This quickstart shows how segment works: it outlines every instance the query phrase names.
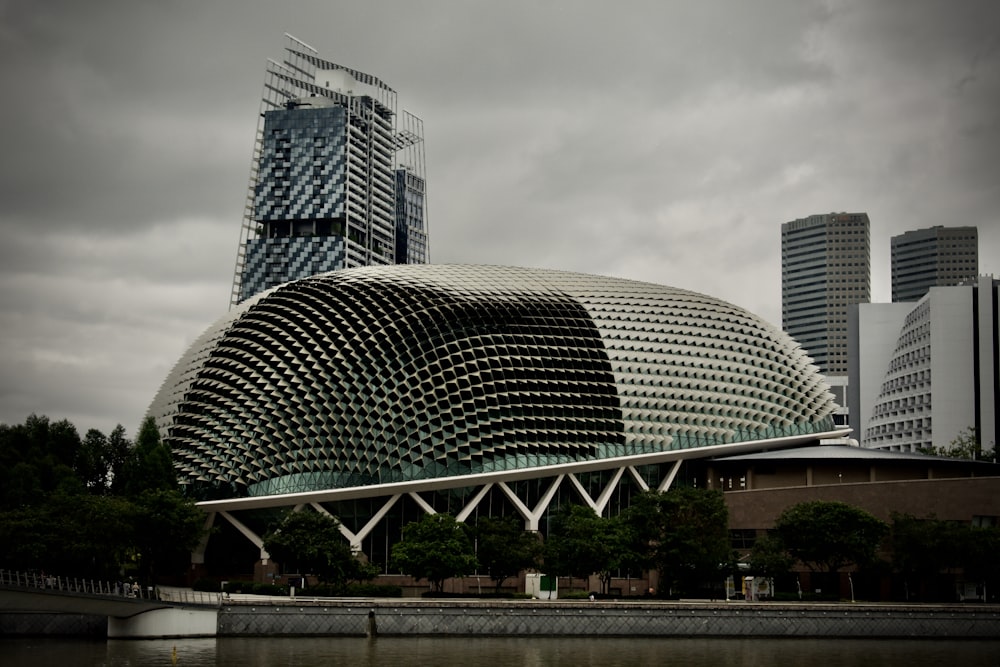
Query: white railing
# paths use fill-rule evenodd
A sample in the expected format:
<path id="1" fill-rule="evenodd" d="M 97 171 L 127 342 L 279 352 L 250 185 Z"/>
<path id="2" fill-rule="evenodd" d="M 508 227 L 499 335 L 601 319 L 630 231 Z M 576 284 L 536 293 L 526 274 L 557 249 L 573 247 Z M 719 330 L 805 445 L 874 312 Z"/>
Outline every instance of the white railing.
<path id="1" fill-rule="evenodd" d="M 221 604 L 225 594 L 219 592 L 199 591 L 188 588 L 171 587 L 163 586 L 157 589 L 159 596 L 158 600 L 174 603 L 194 605 L 208 605 L 217 606 Z"/>
<path id="2" fill-rule="evenodd" d="M 188 588 L 165 586 L 151 587 L 133 586 L 133 582 L 114 582 L 49 575 L 41 572 L 23 572 L 0 569 L 0 586 L 11 588 L 34 589 L 57 592 L 97 595 L 113 598 L 123 598 L 165 602 L 174 604 L 206 606 L 275 604 L 310 605 L 328 604 L 335 601 L 348 600 L 354 603 L 363 603 L 374 598 L 338 598 L 303 596 L 283 596 L 199 591 Z"/>
<path id="3" fill-rule="evenodd" d="M 39 589 L 70 593 L 79 593 L 117 597 L 150 600 L 157 599 L 157 589 L 147 586 L 140 586 L 137 582 L 121 581 L 116 582 L 51 575 L 40 572 L 23 572 L 0 569 L 0 585 L 9 587 Z"/>

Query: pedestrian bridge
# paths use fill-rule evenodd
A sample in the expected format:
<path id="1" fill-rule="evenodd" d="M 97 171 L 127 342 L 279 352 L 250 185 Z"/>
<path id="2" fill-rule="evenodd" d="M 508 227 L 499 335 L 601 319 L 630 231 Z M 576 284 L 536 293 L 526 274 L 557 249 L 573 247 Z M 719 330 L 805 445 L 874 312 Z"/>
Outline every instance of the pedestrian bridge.
<path id="1" fill-rule="evenodd" d="M 186 596 L 172 589 L 168 595 L 161 595 L 159 590 L 147 587 L 130 590 L 114 583 L 0 570 L 0 612 L 15 613 L 65 613 L 108 617 L 108 637 L 121 637 L 215 636 L 220 594 L 186 592 Z"/>

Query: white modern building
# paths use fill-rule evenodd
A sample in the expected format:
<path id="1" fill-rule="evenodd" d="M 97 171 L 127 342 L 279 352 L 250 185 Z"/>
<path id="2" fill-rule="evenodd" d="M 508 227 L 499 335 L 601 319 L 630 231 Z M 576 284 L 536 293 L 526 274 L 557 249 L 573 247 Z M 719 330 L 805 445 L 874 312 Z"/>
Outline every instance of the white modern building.
<path id="1" fill-rule="evenodd" d="M 949 287 L 931 287 L 926 296 L 916 303 L 860 304 L 852 309 L 850 323 L 852 353 L 849 374 L 849 407 L 855 436 L 863 446 L 910 452 L 930 448 L 947 449 L 954 439 L 971 427 L 983 448 L 992 449 L 997 441 L 998 364 L 1000 333 L 998 318 L 998 281 L 990 277 L 981 277 L 971 284 Z"/>
<path id="2" fill-rule="evenodd" d="M 165 381 L 150 410 L 171 450 L 179 479 L 212 517 L 217 515 L 259 549 L 263 566 L 262 523 L 254 511 L 304 506 L 339 517 L 349 543 L 389 573 L 389 553 L 403 526 L 426 512 L 448 512 L 473 523 L 479 514 L 520 516 L 526 529 L 545 533 L 549 512 L 570 497 L 579 499 L 601 514 L 615 514 L 637 491 L 670 489 L 686 463 L 716 456 L 817 444 L 849 433 L 834 423 L 835 404 L 827 385 L 800 346 L 773 325 L 740 308 L 708 296 L 665 286 L 583 274 L 524 268 L 411 264 L 347 269 L 293 281 L 256 295 L 229 311 L 193 344 Z M 703 476 L 683 482 L 693 486 L 713 484 Z"/>

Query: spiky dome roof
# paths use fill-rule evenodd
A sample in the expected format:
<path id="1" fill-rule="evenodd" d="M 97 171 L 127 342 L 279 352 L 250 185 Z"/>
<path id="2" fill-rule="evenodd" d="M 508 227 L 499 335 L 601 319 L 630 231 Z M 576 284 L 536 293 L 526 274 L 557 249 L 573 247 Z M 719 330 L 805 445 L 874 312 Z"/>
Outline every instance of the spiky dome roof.
<path id="1" fill-rule="evenodd" d="M 831 431 L 835 405 L 824 381 L 797 344 L 783 332 L 743 309 L 706 295 L 659 285 L 600 276 L 536 269 L 463 265 L 398 265 L 344 270 L 293 281 L 263 293 L 230 311 L 195 341 L 168 376 L 151 407 L 183 482 L 231 485 L 249 495 L 289 493 L 508 470 Z"/>

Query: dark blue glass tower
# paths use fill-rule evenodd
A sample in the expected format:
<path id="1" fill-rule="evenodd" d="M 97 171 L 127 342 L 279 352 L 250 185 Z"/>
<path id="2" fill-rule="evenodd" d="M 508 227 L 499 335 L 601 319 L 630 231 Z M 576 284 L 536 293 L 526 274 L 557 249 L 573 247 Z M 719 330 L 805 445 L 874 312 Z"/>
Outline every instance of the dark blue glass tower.
<path id="1" fill-rule="evenodd" d="M 337 269 L 398 263 L 424 263 L 428 261 L 422 121 L 404 110 L 398 127 L 394 91 L 373 76 L 316 58 L 314 50 L 290 36 L 284 63 L 269 61 L 258 139 L 251 174 L 249 199 L 239 246 L 231 300 L 234 305 L 260 292 L 286 282 Z"/>

